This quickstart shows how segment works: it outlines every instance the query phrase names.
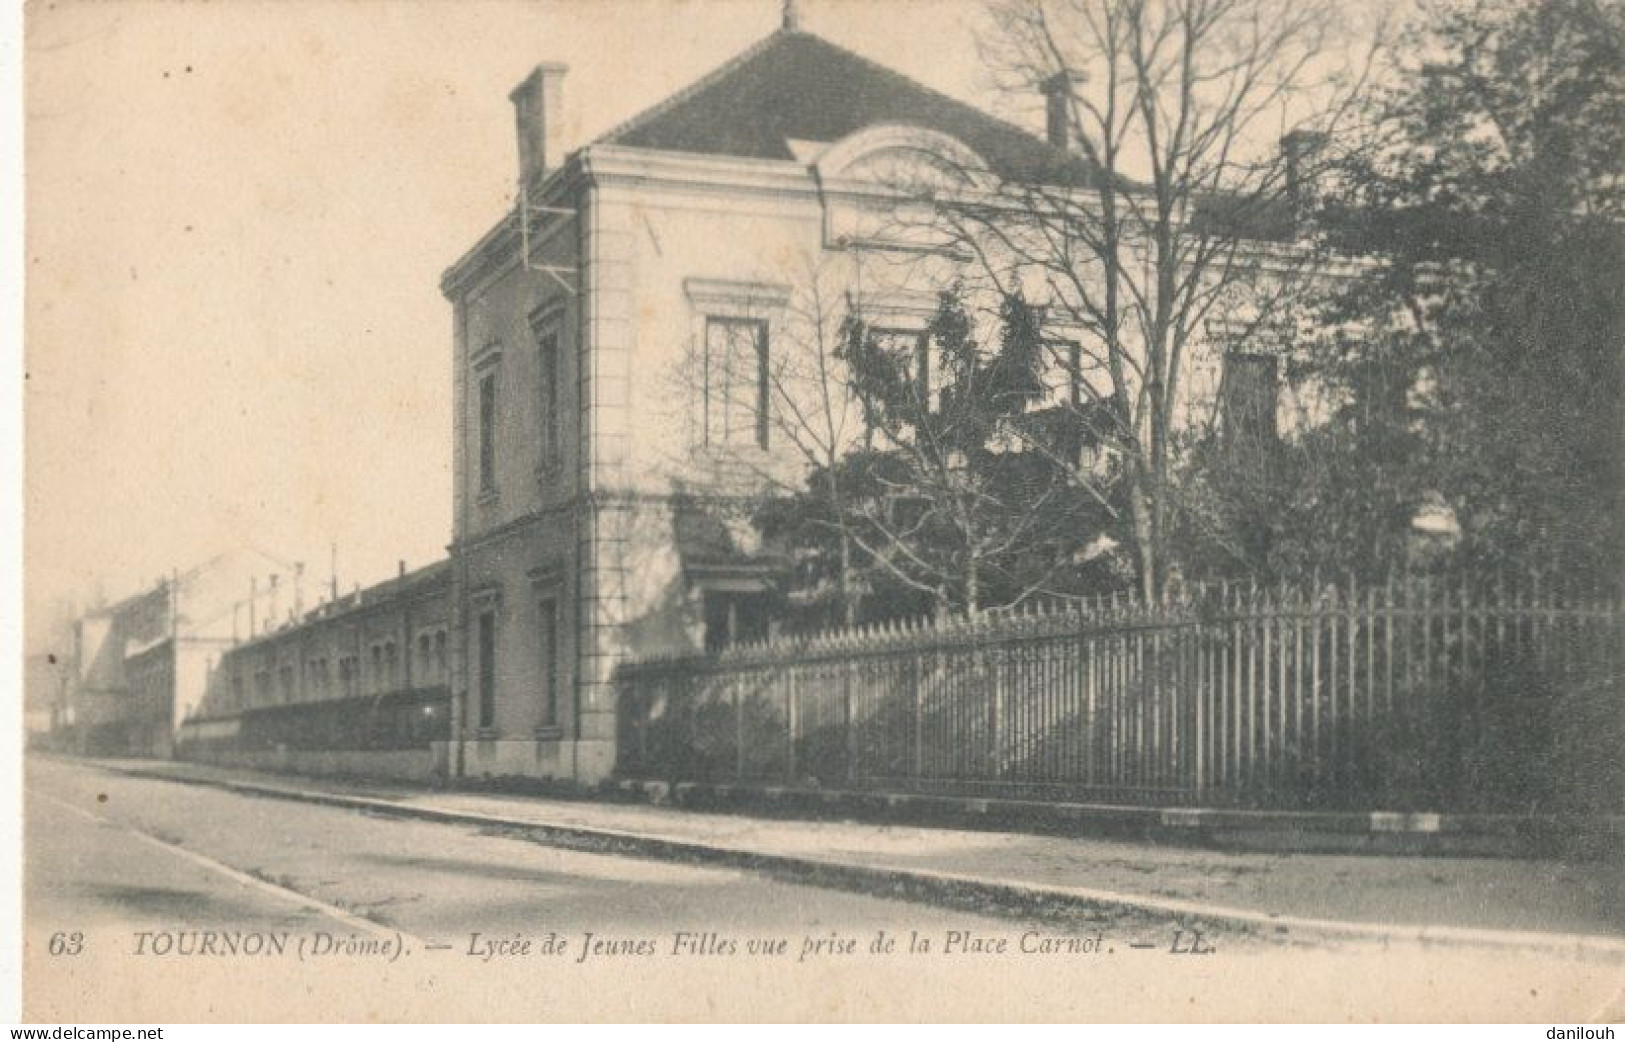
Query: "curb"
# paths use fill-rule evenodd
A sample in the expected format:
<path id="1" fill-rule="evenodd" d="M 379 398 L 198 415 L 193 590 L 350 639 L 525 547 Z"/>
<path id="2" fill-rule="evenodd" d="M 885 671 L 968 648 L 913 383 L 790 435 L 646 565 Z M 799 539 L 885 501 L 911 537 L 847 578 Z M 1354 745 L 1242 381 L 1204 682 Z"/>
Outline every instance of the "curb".
<path id="1" fill-rule="evenodd" d="M 1170 807 L 905 793 L 688 782 L 621 780 L 605 787 L 605 792 L 624 799 L 710 810 L 804 813 L 834 810 L 879 820 L 952 820 L 956 826 L 983 827 L 994 821 L 1002 828 L 1120 836 L 1216 848 L 1279 852 L 1518 857 L 1543 856 L 1564 847 L 1592 855 L 1625 848 L 1625 817 L 1614 815 L 1558 818 L 1495 814 L 1444 814 L 1429 812 L 1248 810 L 1206 807 Z"/>
<path id="2" fill-rule="evenodd" d="M 1242 930 L 1273 941 L 1310 940 L 1546 951 L 1555 954 L 1588 955 L 1625 960 L 1625 940 L 1601 935 L 1440 926 L 1392 925 L 1281 915 L 1191 901 L 1135 895 L 1088 888 L 1030 883 L 912 867 L 861 864 L 711 844 L 678 837 L 587 826 L 540 822 L 402 803 L 384 799 L 220 779 L 195 778 L 97 765 L 110 773 L 218 789 L 252 797 L 272 798 L 437 823 L 522 831 L 546 844 L 564 847 L 592 844 L 592 852 L 628 855 L 770 872 L 812 885 L 895 897 L 900 888 L 907 897 L 939 905 L 976 897 L 1007 907 L 1063 909 L 1089 913 L 1112 912 L 1162 916 L 1183 924 L 1214 924 Z"/>

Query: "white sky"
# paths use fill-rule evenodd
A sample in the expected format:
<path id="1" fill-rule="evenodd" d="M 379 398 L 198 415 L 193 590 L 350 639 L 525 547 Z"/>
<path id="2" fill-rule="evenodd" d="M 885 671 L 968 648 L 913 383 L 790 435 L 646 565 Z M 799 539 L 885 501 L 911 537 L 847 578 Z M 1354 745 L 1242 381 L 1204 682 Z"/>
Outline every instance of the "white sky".
<path id="1" fill-rule="evenodd" d="M 60 601 L 121 596 L 235 545 L 256 545 L 327 578 L 330 543 L 338 544 L 340 584 L 369 583 L 442 556 L 451 533 L 451 309 L 438 292 L 439 275 L 510 206 L 516 163 L 509 90 L 540 60 L 566 61 L 567 143 L 574 148 L 694 80 L 779 26 L 782 0 L 125 0 L 119 3 L 33 0 L 26 12 L 25 586 L 25 643 L 39 650 L 43 624 Z M 803 27 L 947 92 L 1038 128 L 1041 103 L 993 97 L 975 48 L 984 8 L 977 0 L 798 0 Z M 1365 0 L 1351 10 L 1377 11 L 1391 0 Z"/>
<path id="2" fill-rule="evenodd" d="M 516 162 L 508 91 L 540 60 L 564 60 L 572 148 L 667 95 L 777 28 L 780 0 L 571 0 L 389 3 L 321 0 L 90 4 L 37 1 L 27 13 L 26 134 L 25 576 L 28 644 L 36 649 L 45 617 L 62 598 L 116 597 L 240 542 L 309 563 L 310 575 L 326 579 L 329 542 L 337 542 L 342 585 L 387 577 L 402 557 L 414 568 L 442 555 L 451 532 L 450 309 L 437 290 L 440 273 L 494 223 L 510 200 Z M 803 26 L 951 93 L 977 101 L 980 81 L 971 27 L 980 8 L 957 0 L 801 0 Z"/>

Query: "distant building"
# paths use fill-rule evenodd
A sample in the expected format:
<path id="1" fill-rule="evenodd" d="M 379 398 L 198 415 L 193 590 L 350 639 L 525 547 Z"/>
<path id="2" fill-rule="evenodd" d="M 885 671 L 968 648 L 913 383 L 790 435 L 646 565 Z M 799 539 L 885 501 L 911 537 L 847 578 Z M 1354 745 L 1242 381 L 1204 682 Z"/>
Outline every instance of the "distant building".
<path id="1" fill-rule="evenodd" d="M 172 754 L 176 728 L 200 703 L 208 686 L 210 673 L 228 647 L 263 621 L 271 622 L 284 605 L 295 611 L 300 594 L 296 569 L 255 549 L 225 553 L 199 566 L 157 581 L 152 587 L 113 604 L 88 611 L 74 623 L 72 646 L 59 666 L 65 671 L 58 714 L 53 725 L 53 744 L 85 754 L 164 757 Z"/>
<path id="2" fill-rule="evenodd" d="M 218 763 L 262 769 L 425 778 L 445 774 L 449 715 L 448 563 L 440 562 L 390 580 L 322 604 L 301 616 L 298 622 L 225 649 L 213 668 L 205 699 L 182 721 L 179 754 Z"/>

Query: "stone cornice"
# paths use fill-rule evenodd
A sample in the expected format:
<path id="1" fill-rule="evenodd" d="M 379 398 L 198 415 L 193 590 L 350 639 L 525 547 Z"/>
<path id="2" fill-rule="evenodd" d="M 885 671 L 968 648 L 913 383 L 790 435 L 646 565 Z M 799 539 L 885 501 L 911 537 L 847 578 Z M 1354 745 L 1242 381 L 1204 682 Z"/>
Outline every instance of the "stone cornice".
<path id="1" fill-rule="evenodd" d="M 543 206 L 567 206 L 586 184 L 622 187 L 655 187 L 736 196 L 740 193 L 817 198 L 817 187 L 807 167 L 795 161 L 743 159 L 595 144 L 572 155 L 562 167 L 549 175 L 536 191 Z M 518 221 L 510 210 L 466 253 L 445 271 L 440 282 L 443 295 L 454 301 L 497 267 L 512 262 L 518 249 Z"/>
<path id="2" fill-rule="evenodd" d="M 536 189 L 543 206 L 567 206 L 587 184 L 618 188 L 651 188 L 736 199 L 743 195 L 782 199 L 797 198 L 828 205 L 831 199 L 909 201 L 910 194 L 892 186 L 815 169 L 799 160 L 762 160 L 599 144 L 580 149 Z M 452 301 L 499 266 L 515 262 L 519 236 L 514 211 L 510 211 L 442 275 L 441 290 Z M 915 199 L 918 203 L 972 208 L 991 220 L 1005 210 L 1014 217 L 1030 210 L 1035 198 L 1021 197 L 1019 185 L 1007 191 L 985 183 L 964 190 L 947 192 L 939 199 Z M 1302 244 L 1238 239 L 1241 250 L 1271 267 L 1294 267 L 1306 251 Z M 1036 201 L 1087 207 L 1094 203 L 1092 190 L 1053 190 Z M 1334 266 L 1337 274 L 1348 275 L 1361 266 L 1358 260 Z M 843 143 L 832 144 L 830 153 L 836 152 Z M 1045 215 L 1026 218 L 1043 222 Z"/>
<path id="3" fill-rule="evenodd" d="M 796 160 L 761 160 L 633 148 L 624 146 L 597 145 L 581 153 L 583 165 L 594 183 L 607 186 L 658 184 L 665 187 L 730 192 L 753 191 L 773 194 L 816 195 L 816 185 L 807 167 Z"/>

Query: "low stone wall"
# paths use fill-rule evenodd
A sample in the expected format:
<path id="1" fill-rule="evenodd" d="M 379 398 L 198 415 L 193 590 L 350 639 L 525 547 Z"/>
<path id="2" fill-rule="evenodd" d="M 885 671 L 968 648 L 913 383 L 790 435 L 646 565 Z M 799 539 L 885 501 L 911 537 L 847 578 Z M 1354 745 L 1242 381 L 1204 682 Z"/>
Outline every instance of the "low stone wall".
<path id="1" fill-rule="evenodd" d="M 446 777 L 446 743 L 435 743 L 433 748 L 397 750 L 299 750 L 287 749 L 246 751 L 225 749 L 191 750 L 182 758 L 213 765 L 267 772 L 342 777 L 359 777 L 416 781 L 434 781 Z"/>

